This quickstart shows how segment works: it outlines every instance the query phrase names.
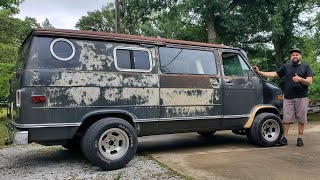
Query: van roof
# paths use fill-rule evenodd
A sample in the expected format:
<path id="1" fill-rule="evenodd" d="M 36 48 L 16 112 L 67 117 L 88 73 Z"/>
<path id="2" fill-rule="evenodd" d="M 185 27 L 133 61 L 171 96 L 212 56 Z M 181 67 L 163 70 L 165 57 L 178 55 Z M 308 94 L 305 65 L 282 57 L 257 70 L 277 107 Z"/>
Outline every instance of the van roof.
<path id="1" fill-rule="evenodd" d="M 31 35 L 38 36 L 49 36 L 60 37 L 71 38 L 69 37 L 76 38 L 95 39 L 104 40 L 108 40 L 126 42 L 134 42 L 159 45 L 174 44 L 186 45 L 195 46 L 207 47 L 222 48 L 227 48 L 227 46 L 220 44 L 215 44 L 198 42 L 179 40 L 160 38 L 154 37 L 150 37 L 131 35 L 124 34 L 110 33 L 105 32 L 89 31 L 77 30 L 57 29 L 36 29 L 31 32 L 29 36 Z"/>

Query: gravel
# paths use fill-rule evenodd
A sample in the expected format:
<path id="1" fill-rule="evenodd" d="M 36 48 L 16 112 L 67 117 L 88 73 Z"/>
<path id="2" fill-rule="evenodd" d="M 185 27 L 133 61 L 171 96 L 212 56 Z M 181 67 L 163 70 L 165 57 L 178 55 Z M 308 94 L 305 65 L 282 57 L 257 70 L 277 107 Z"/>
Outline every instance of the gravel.
<path id="1" fill-rule="evenodd" d="M 35 144 L 31 144 L 23 146 L 16 146 L 0 149 L 0 179 L 8 180 L 25 179 L 33 179 L 31 180 L 40 179 L 74 179 L 78 180 L 93 179 L 101 180 L 122 179 L 133 179 L 137 180 L 141 179 L 145 179 L 149 180 L 154 179 L 165 179 L 170 180 L 183 179 L 183 177 L 175 173 L 171 170 L 159 165 L 156 161 L 142 155 L 136 155 L 134 159 L 124 168 L 112 171 L 103 171 L 98 167 L 93 166 L 83 158 L 81 154 L 76 154 L 69 151 L 60 146 L 56 146 L 48 147 Z"/>

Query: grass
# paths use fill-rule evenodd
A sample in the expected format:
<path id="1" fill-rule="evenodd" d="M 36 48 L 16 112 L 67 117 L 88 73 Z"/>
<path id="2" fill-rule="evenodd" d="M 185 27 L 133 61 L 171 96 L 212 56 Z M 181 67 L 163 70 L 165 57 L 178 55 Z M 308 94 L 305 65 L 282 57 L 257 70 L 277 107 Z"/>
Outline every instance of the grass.
<path id="1" fill-rule="evenodd" d="M 320 121 L 320 113 L 311 113 L 309 114 L 308 115 L 308 121 Z"/>
<path id="2" fill-rule="evenodd" d="M 114 179 L 115 180 L 120 180 L 123 173 L 124 172 L 119 172 Z"/>
<path id="3" fill-rule="evenodd" d="M 9 121 L 8 120 L 6 116 L 7 113 L 6 108 L 0 108 L 0 148 L 4 147 L 5 145 L 5 139 L 9 137 L 8 136 L 6 128 L 4 124 L 5 124 Z"/>

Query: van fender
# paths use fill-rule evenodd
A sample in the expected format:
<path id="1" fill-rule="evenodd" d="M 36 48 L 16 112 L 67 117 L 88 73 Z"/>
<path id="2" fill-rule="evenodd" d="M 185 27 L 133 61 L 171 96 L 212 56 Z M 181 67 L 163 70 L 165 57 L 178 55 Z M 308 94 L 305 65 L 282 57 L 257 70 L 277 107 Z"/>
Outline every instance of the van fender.
<path id="1" fill-rule="evenodd" d="M 131 118 L 133 122 L 135 127 L 135 119 L 137 119 L 137 117 L 131 113 L 127 111 L 123 110 L 118 110 L 114 109 L 116 110 L 98 110 L 92 111 L 81 118 L 81 124 L 88 118 L 95 115 L 106 114 L 114 114 L 112 113 L 120 114 L 124 114 L 131 117 Z"/>
<path id="2" fill-rule="evenodd" d="M 249 117 L 248 120 L 244 126 L 245 130 L 246 129 L 250 128 L 253 122 L 255 117 L 258 112 L 258 111 L 269 112 L 270 112 L 270 110 L 274 112 L 275 110 L 277 113 L 277 115 L 279 115 L 279 111 L 275 106 L 271 105 L 255 105 L 257 106 L 253 107 Z"/>

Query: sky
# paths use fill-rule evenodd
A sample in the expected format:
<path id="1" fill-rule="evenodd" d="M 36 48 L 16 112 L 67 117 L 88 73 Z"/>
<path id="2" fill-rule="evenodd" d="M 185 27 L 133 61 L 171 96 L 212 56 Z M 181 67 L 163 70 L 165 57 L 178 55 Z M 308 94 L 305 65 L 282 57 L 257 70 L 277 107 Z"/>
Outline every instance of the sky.
<path id="1" fill-rule="evenodd" d="M 93 11 L 101 8 L 109 2 L 113 2 L 115 0 L 26 0 L 19 6 L 20 12 L 15 17 L 23 19 L 27 16 L 36 18 L 38 23 L 42 23 L 47 17 L 50 22 L 55 28 L 70 29 L 75 29 L 75 25 L 82 16 L 86 15 L 88 11 Z"/>

